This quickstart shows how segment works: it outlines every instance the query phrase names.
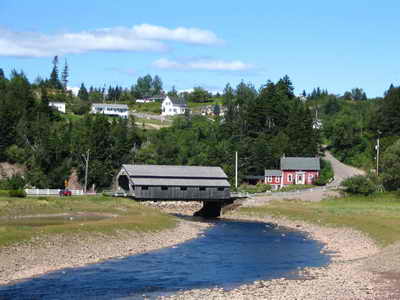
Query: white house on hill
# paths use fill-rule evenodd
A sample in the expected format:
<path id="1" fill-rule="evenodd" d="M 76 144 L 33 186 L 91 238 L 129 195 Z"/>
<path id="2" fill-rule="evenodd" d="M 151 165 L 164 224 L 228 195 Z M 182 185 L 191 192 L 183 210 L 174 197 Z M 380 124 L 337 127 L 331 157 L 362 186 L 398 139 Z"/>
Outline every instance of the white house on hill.
<path id="1" fill-rule="evenodd" d="M 128 118 L 129 114 L 129 112 L 128 105 L 124 104 L 115 104 L 97 103 L 93 103 L 91 107 L 91 113 L 94 114 L 99 113 L 104 114 L 110 116 L 116 116 L 124 118 Z"/>
<path id="2" fill-rule="evenodd" d="M 66 113 L 66 106 L 64 102 L 49 102 L 49 106 L 52 107 L 56 108 L 59 111 L 63 113 Z"/>
<path id="3" fill-rule="evenodd" d="M 173 116 L 175 115 L 184 114 L 188 108 L 186 102 L 183 98 L 179 98 L 171 97 L 167 96 L 162 103 L 161 110 L 161 115 L 166 116 Z"/>

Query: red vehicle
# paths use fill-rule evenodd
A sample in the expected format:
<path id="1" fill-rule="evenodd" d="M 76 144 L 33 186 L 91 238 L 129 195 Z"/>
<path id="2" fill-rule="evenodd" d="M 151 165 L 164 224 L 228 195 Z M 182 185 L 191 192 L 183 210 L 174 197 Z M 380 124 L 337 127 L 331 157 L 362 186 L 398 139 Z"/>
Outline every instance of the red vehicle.
<path id="1" fill-rule="evenodd" d="M 70 190 L 66 189 L 62 189 L 61 191 L 60 189 L 59 195 L 62 196 L 72 196 L 72 192 Z"/>

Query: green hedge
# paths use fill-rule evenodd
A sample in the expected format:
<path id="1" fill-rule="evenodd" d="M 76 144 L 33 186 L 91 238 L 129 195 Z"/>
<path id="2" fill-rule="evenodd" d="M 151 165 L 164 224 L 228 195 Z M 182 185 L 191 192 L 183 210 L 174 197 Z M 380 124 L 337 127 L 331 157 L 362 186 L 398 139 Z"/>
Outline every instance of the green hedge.
<path id="1" fill-rule="evenodd" d="M 21 189 L 16 189 L 18 190 L 9 190 L 9 195 L 10 197 L 25 198 L 27 196 L 25 191 Z"/>
<path id="2" fill-rule="evenodd" d="M 252 185 L 244 184 L 240 185 L 239 190 L 239 191 L 243 192 L 254 193 L 261 193 L 272 190 L 272 186 L 267 184 L 259 183 L 255 184 L 257 185 Z"/>
<path id="3" fill-rule="evenodd" d="M 9 191 L 7 190 L 0 190 L 0 197 L 5 197 L 9 196 Z"/>

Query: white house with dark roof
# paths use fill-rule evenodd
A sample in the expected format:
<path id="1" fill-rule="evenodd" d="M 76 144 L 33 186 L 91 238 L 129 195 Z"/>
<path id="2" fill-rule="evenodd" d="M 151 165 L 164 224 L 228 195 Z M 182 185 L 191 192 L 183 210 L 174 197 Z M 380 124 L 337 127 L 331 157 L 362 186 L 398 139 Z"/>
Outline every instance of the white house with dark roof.
<path id="1" fill-rule="evenodd" d="M 183 98 L 175 97 L 171 97 L 167 96 L 163 101 L 161 107 L 161 115 L 164 116 L 173 116 L 175 115 L 184 114 L 188 108 L 186 102 Z"/>
<path id="2" fill-rule="evenodd" d="M 49 106 L 52 107 L 56 108 L 59 112 L 64 113 L 66 113 L 66 106 L 65 102 L 49 102 Z"/>
<path id="3" fill-rule="evenodd" d="M 128 105 L 124 104 L 117 104 L 97 103 L 93 103 L 91 107 L 91 109 L 90 113 L 95 114 L 102 114 L 110 116 L 116 116 L 127 119 L 129 115 L 129 110 Z"/>

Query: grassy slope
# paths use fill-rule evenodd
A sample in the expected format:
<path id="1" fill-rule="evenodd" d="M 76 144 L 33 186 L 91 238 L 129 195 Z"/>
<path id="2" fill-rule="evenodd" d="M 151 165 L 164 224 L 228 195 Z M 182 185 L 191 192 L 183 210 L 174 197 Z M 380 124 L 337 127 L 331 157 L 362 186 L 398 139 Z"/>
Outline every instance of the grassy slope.
<path id="1" fill-rule="evenodd" d="M 98 196 L 90 196 L 88 197 L 50 197 L 28 198 L 23 199 L 0 197 L 0 246 L 11 244 L 17 242 L 28 240 L 37 235 L 60 233 L 70 233 L 99 232 L 109 234 L 113 234 L 116 230 L 125 229 L 135 231 L 157 231 L 174 227 L 177 221 L 174 217 L 161 213 L 154 209 L 140 205 L 132 200 L 121 198 L 114 198 Z M 94 216 L 83 218 L 56 217 L 58 218 L 45 216 L 40 218 L 14 218 L 12 217 L 43 214 L 59 214 L 65 213 L 73 215 L 80 213 L 94 214 Z M 109 215 L 118 215 L 115 217 L 98 217 L 102 214 Z"/>
<path id="2" fill-rule="evenodd" d="M 317 203 L 298 201 L 274 201 L 267 205 L 262 207 L 250 208 L 241 208 L 238 213 L 246 215 L 262 215 L 284 216 L 294 220 L 301 220 L 322 225 L 342 227 L 350 227 L 362 231 L 377 241 L 380 245 L 385 246 L 400 240 L 400 199 L 394 194 L 381 194 L 381 195 L 366 197 L 347 197 L 339 199 L 335 199 L 325 200 Z"/>

